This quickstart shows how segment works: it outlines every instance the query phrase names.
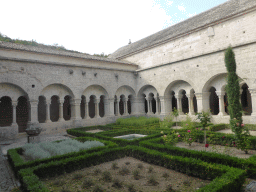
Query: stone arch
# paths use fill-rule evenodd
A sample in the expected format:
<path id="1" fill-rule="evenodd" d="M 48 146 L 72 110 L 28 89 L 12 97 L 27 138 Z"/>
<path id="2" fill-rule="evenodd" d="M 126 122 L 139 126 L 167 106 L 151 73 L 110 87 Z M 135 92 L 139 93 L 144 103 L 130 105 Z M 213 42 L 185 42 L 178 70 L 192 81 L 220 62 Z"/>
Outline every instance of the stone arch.
<path id="1" fill-rule="evenodd" d="M 154 86 L 150 85 L 144 85 L 144 86 L 140 88 L 138 92 L 137 97 L 141 97 L 144 93 L 146 96 L 147 97 L 148 97 L 149 93 L 154 93 L 152 94 L 157 95 L 158 91 L 157 90 Z"/>
<path id="2" fill-rule="evenodd" d="M 133 95 L 134 97 L 136 95 L 134 89 L 129 86 L 126 85 L 119 87 L 116 92 L 115 94 L 118 98 L 122 95 L 126 96 L 124 97 L 127 98 L 128 98 L 129 95 Z"/>
<path id="3" fill-rule="evenodd" d="M 74 98 L 74 95 L 71 89 L 65 85 L 61 84 L 51 84 L 49 85 L 44 88 L 43 89 L 40 94 L 40 95 L 45 97 L 47 99 L 45 100 L 50 100 L 53 95 L 55 95 L 59 97 L 59 99 L 63 100 L 66 95 L 67 97 L 67 95 L 71 97 L 72 98 Z"/>
<path id="4" fill-rule="evenodd" d="M 13 112 L 12 101 L 11 97 L 7 96 L 2 96 L 0 99 L 0 127 L 2 127 L 11 126 L 13 121 Z"/>
<path id="5" fill-rule="evenodd" d="M 194 110 L 190 111 L 189 110 L 189 103 L 191 107 L 194 105 L 192 98 L 189 98 L 188 99 L 187 94 L 191 95 L 191 90 L 194 90 L 190 83 L 186 82 L 188 81 L 180 80 L 175 80 L 169 84 L 165 90 L 164 95 L 164 96 L 166 99 L 165 103 L 166 105 L 166 109 L 164 109 L 168 112 L 172 112 L 170 111 L 174 110 L 174 106 L 178 110 L 180 114 L 187 113 L 191 112 L 191 114 L 194 114 Z M 192 101 L 189 101 L 189 99 L 191 99 Z"/>
<path id="6" fill-rule="evenodd" d="M 83 91 L 82 96 L 83 94 L 86 98 L 86 99 L 90 97 L 92 95 L 93 95 L 97 98 L 99 99 L 101 95 L 103 95 L 107 98 L 105 99 L 109 98 L 109 95 L 105 88 L 100 85 L 91 85 L 89 86 Z"/>
<path id="7" fill-rule="evenodd" d="M 17 101 L 20 96 L 27 96 L 25 97 L 29 98 L 28 94 L 19 86 L 14 84 L 8 83 L 0 83 L 0 98 L 6 96 L 10 97 L 12 101 Z"/>

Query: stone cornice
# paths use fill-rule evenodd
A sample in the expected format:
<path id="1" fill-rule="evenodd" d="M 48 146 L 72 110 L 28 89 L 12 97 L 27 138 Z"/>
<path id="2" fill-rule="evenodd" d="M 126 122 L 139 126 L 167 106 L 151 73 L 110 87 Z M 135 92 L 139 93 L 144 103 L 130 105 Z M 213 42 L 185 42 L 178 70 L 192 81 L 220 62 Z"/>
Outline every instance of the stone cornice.
<path id="1" fill-rule="evenodd" d="M 130 72 L 134 73 L 136 71 L 132 70 L 127 70 L 115 68 L 98 67 L 93 66 L 89 66 L 74 64 L 65 63 L 55 62 L 49 62 L 40 60 L 26 59 L 22 59 L 14 58 L 4 57 L 0 56 L 0 60 L 14 61 L 21 62 L 36 63 L 40 64 L 44 64 L 58 66 L 75 67 L 87 68 L 92 69 L 100 69 L 104 70 L 119 71 Z"/>

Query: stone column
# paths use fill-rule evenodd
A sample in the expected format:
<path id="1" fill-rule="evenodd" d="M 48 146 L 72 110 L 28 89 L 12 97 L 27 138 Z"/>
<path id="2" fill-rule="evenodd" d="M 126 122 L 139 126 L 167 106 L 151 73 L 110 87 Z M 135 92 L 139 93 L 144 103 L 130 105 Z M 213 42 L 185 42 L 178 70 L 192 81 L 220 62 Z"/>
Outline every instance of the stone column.
<path id="1" fill-rule="evenodd" d="M 189 115 L 194 115 L 195 113 L 194 114 L 194 109 L 193 100 L 194 94 L 187 94 L 189 106 Z"/>
<path id="2" fill-rule="evenodd" d="M 119 105 L 120 100 L 118 98 L 117 100 L 116 108 L 117 112 L 116 115 L 119 116 L 120 116 L 120 112 Z"/>
<path id="3" fill-rule="evenodd" d="M 65 121 L 63 117 L 63 106 L 64 100 L 59 100 L 59 118 L 58 122 L 62 122 Z"/>
<path id="4" fill-rule="evenodd" d="M 51 100 L 47 100 L 45 101 L 46 109 L 46 119 L 45 123 L 49 123 L 53 121 L 50 120 L 50 108 Z"/>
<path id="5" fill-rule="evenodd" d="M 81 112 L 80 108 L 81 98 L 77 99 L 73 99 L 71 103 L 71 120 L 79 120 L 83 119 L 81 117 Z"/>
<path id="6" fill-rule="evenodd" d="M 252 111 L 251 116 L 256 116 L 256 89 L 249 89 L 251 96 L 252 107 Z"/>
<path id="7" fill-rule="evenodd" d="M 151 107 L 150 102 L 151 104 L 150 100 L 151 102 L 151 98 L 148 97 L 146 98 L 147 100 L 148 111 L 147 114 L 151 114 Z"/>
<path id="8" fill-rule="evenodd" d="M 177 95 L 177 107 L 178 109 L 177 110 L 179 111 L 179 115 L 183 115 L 184 113 L 182 111 L 182 99 L 183 95 Z"/>
<path id="9" fill-rule="evenodd" d="M 197 105 L 198 113 L 202 112 L 203 111 L 207 112 L 208 111 L 210 107 L 209 106 L 209 102 L 210 92 L 204 92 L 202 93 L 195 93 L 197 101 Z"/>
<path id="10" fill-rule="evenodd" d="M 220 91 L 216 91 L 216 93 L 219 98 L 219 114 L 217 115 L 221 116 L 228 115 L 225 113 L 224 98 L 225 92 Z"/>
<path id="11" fill-rule="evenodd" d="M 129 99 L 124 99 L 125 112 L 123 113 L 126 115 L 128 115 L 128 102 L 127 104 L 128 100 Z"/>
<path id="12" fill-rule="evenodd" d="M 159 108 L 158 101 L 158 97 L 155 98 L 156 102 L 156 113 L 154 114 L 159 114 Z"/>
<path id="13" fill-rule="evenodd" d="M 89 102 L 86 102 L 85 106 L 85 110 L 86 114 L 85 113 L 86 117 L 85 115 L 86 118 L 84 119 L 91 119 L 91 117 L 89 115 Z"/>
<path id="14" fill-rule="evenodd" d="M 95 107 L 95 118 L 100 118 L 99 113 L 99 101 L 101 100 L 96 98 L 94 101 Z"/>
<path id="15" fill-rule="evenodd" d="M 161 115 L 166 115 L 165 106 L 165 97 L 163 96 L 159 96 L 161 108 Z"/>
<path id="16" fill-rule="evenodd" d="M 28 128 L 37 128 L 39 126 L 38 117 L 38 100 L 31 100 L 29 101 L 30 103 L 29 117 Z"/>
<path id="17" fill-rule="evenodd" d="M 16 126 L 17 125 L 16 114 L 17 101 L 13 101 L 12 103 L 13 111 L 13 119 L 12 126 Z"/>

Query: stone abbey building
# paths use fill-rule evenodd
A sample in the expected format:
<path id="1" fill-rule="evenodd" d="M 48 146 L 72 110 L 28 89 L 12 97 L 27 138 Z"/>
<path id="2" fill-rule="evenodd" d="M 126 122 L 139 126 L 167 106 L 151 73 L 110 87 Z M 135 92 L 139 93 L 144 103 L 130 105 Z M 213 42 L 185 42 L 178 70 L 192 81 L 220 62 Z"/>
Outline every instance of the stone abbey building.
<path id="1" fill-rule="evenodd" d="M 140 40 L 122 47 L 107 58 L 93 56 L 86 54 L 59 50 L 45 47 L 24 45 L 0 41 L 0 137 L 11 137 L 23 132 L 28 127 L 43 127 L 43 134 L 69 128 L 110 123 L 114 122 L 117 118 L 135 115 L 153 116 L 162 118 L 170 113 L 175 106 L 179 110 L 181 119 L 185 117 L 185 112 L 194 117 L 195 112 L 211 110 L 213 123 L 229 123 L 227 96 L 225 90 L 227 72 L 224 61 L 224 53 L 228 46 L 232 47 L 236 55 L 237 73 L 241 80 L 241 101 L 244 112 L 243 119 L 245 123 L 256 123 L 256 0 L 231 0 L 220 5 Z"/>

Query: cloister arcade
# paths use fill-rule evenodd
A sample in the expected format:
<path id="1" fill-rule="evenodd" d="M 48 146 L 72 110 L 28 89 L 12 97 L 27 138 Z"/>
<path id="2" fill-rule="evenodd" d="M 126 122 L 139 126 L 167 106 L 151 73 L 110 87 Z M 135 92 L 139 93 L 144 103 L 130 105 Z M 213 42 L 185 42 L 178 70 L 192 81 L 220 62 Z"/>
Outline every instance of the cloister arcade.
<path id="1" fill-rule="evenodd" d="M 27 126 L 30 121 L 41 123 L 47 123 L 62 122 L 76 120 L 88 120 L 96 118 L 104 118 L 114 116 L 144 115 L 157 116 L 166 115 L 173 111 L 174 107 L 178 109 L 180 115 L 186 114 L 193 115 L 201 109 L 204 110 L 210 109 L 213 116 L 228 116 L 227 105 L 228 107 L 227 96 L 225 90 L 225 74 L 220 74 L 210 79 L 203 88 L 202 93 L 196 93 L 191 84 L 182 80 L 174 81 L 167 86 L 162 97 L 153 85 L 146 85 L 140 88 L 137 95 L 134 89 L 128 86 L 120 86 L 113 95 L 109 94 L 106 89 L 99 85 L 92 85 L 86 88 L 81 94 L 80 98 L 75 96 L 71 90 L 67 86 L 60 84 L 54 84 L 46 86 L 40 93 L 37 100 L 31 100 L 26 92 L 17 85 L 5 83 L 0 83 L 0 127 L 18 126 L 18 132 L 24 132 Z M 244 82 L 240 83 L 241 90 L 241 103 L 245 115 L 251 115 L 253 111 L 250 89 L 246 83 Z M 32 107 L 36 109 L 37 113 L 33 110 Z M 201 107 L 197 105 L 202 105 Z"/>

